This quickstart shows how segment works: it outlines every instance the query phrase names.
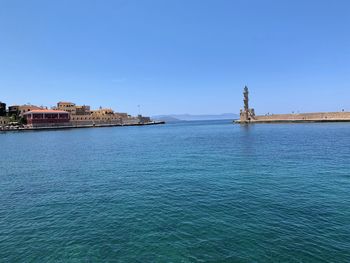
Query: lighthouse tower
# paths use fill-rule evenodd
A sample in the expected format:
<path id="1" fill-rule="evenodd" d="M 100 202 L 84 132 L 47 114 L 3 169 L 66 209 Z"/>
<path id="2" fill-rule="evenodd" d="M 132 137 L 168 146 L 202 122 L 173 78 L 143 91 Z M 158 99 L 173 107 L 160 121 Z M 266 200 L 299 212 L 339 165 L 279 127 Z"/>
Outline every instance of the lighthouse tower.
<path id="1" fill-rule="evenodd" d="M 255 113 L 254 109 L 250 109 L 249 106 L 249 91 L 247 86 L 245 86 L 243 94 L 244 98 L 243 100 L 244 104 L 244 109 L 240 111 L 240 122 L 247 123 L 248 123 L 253 119 L 255 118 Z"/>

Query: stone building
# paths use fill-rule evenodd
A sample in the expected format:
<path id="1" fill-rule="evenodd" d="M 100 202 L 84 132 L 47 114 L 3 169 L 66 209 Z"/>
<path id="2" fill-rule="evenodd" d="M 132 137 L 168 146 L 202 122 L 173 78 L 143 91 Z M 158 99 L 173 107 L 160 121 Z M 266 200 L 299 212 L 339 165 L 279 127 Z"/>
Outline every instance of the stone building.
<path id="1" fill-rule="evenodd" d="M 76 113 L 76 104 L 71 102 L 62 102 L 62 101 L 57 103 L 57 110 L 60 110 L 68 112 L 72 115 L 75 115 Z"/>
<path id="2" fill-rule="evenodd" d="M 6 116 L 0 116 L 0 128 L 8 125 L 10 121 L 10 118 Z"/>
<path id="3" fill-rule="evenodd" d="M 74 125 L 93 125 L 114 124 L 119 124 L 121 125 L 127 123 L 137 123 L 137 118 L 133 118 L 131 117 L 126 113 L 117 113 L 115 112 L 111 109 L 105 109 L 101 108 L 101 109 L 89 111 L 91 112 L 88 116 L 87 114 L 83 115 L 71 115 L 71 123 Z"/>
<path id="4" fill-rule="evenodd" d="M 91 113 L 90 106 L 86 105 L 82 105 L 84 106 L 75 106 L 75 110 L 76 110 L 75 114 L 78 115 L 90 115 Z"/>
<path id="5" fill-rule="evenodd" d="M 21 106 L 17 105 L 11 105 L 13 106 L 9 106 L 8 109 L 8 115 L 11 116 L 18 116 L 19 114 L 19 107 Z"/>
<path id="6" fill-rule="evenodd" d="M 70 102 L 58 102 L 57 105 L 58 106 L 54 109 L 61 110 L 68 112 L 72 115 L 90 115 L 91 113 L 90 106 L 86 105 L 79 106 L 74 103 Z"/>
<path id="7" fill-rule="evenodd" d="M 17 105 L 9 106 L 9 114 L 7 115 L 11 116 L 20 117 L 24 115 L 24 113 L 34 110 L 40 110 L 44 108 L 42 107 L 41 107 L 33 105 L 28 105 L 24 104 L 26 105 Z"/>
<path id="8" fill-rule="evenodd" d="M 150 123 L 151 121 L 150 117 L 146 117 L 141 115 L 138 115 L 138 118 L 137 116 L 139 123 L 140 124 Z"/>
<path id="9" fill-rule="evenodd" d="M 130 116 L 126 113 L 121 113 L 115 112 L 109 108 L 100 108 L 96 110 L 91 110 L 89 105 L 78 106 L 74 103 L 70 102 L 58 102 L 57 105 L 56 110 L 61 110 L 70 113 L 70 122 L 72 126 L 76 126 L 103 125 L 113 125 L 136 124 L 143 124 L 151 122 L 150 118 L 141 116 L 135 117 Z"/>
<path id="10" fill-rule="evenodd" d="M 18 107 L 19 114 L 17 115 L 22 116 L 27 112 L 35 110 L 42 110 L 45 108 L 33 105 L 22 105 Z"/>

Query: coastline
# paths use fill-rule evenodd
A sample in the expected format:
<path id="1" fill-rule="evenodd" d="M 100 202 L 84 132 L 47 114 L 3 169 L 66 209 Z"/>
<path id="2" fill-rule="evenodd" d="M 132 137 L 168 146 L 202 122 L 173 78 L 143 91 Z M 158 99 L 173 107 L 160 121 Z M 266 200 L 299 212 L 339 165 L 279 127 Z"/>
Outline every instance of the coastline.
<path id="1" fill-rule="evenodd" d="M 24 128 L 24 127 L 20 128 L 6 129 L 0 129 L 0 133 L 3 132 L 17 132 L 34 131 L 55 130 L 72 129 L 93 128 L 100 128 L 113 127 L 134 126 L 143 126 L 158 125 L 165 124 L 165 122 L 163 121 L 152 121 L 154 122 L 143 123 L 139 123 L 119 124 L 109 124 L 89 125 L 77 125 L 61 126 L 41 127 L 28 127 Z"/>

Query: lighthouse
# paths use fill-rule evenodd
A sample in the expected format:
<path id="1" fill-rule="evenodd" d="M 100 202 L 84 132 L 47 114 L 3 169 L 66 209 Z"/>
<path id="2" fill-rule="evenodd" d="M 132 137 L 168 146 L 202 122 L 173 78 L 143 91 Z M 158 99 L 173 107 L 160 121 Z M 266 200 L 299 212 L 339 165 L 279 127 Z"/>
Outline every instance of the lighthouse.
<path id="1" fill-rule="evenodd" d="M 243 111 L 241 108 L 240 115 L 240 122 L 243 123 L 248 123 L 253 119 L 255 118 L 255 113 L 254 109 L 250 109 L 249 106 L 249 91 L 247 86 L 245 86 L 243 93 L 243 97 L 244 106 Z"/>

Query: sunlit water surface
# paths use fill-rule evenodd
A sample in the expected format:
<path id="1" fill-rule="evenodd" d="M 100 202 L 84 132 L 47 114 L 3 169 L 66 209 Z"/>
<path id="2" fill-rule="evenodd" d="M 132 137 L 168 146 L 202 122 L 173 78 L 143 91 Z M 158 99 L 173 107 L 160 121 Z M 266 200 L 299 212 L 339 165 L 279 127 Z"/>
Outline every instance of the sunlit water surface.
<path id="1" fill-rule="evenodd" d="M 193 122 L 144 127 L 100 128 L 0 134 L 0 262 L 10 262 L 217 262 L 350 262 L 350 124 L 307 124 L 238 126 L 226 121 Z"/>

